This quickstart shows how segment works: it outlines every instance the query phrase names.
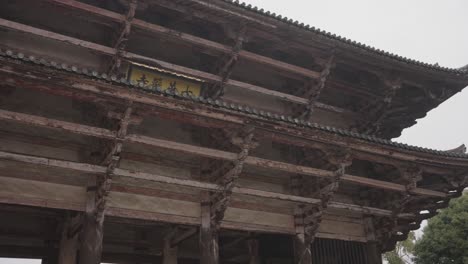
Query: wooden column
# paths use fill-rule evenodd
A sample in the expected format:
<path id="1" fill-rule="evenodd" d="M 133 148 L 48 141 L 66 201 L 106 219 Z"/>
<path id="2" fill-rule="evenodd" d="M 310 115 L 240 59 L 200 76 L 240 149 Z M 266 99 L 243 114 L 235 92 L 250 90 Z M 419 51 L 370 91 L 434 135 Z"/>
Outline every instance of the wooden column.
<path id="1" fill-rule="evenodd" d="M 84 216 L 83 225 L 83 232 L 81 235 L 81 242 L 79 258 L 79 264 L 99 264 L 101 259 L 102 246 L 103 232 L 103 223 L 98 221 L 96 217 L 96 199 L 97 179 L 94 177 L 90 177 L 87 190 L 87 197 L 86 208 Z"/>
<path id="2" fill-rule="evenodd" d="M 78 241 L 78 235 L 80 230 L 81 224 L 81 215 L 76 213 L 74 216 L 67 214 L 63 225 L 60 243 L 59 245 L 59 249 L 58 264 L 77 264 L 77 256 L 79 244 Z"/>
<path id="3" fill-rule="evenodd" d="M 375 242 L 368 242 L 366 246 L 366 251 L 367 259 L 369 264 L 382 264 L 382 255 L 379 248 L 377 243 Z"/>
<path id="4" fill-rule="evenodd" d="M 311 257 L 310 244 L 311 240 L 306 234 L 305 226 L 304 221 L 304 213 L 303 204 L 295 207 L 294 211 L 295 231 L 296 234 L 293 239 L 294 264 L 311 264 L 312 259 Z M 298 175 L 291 177 L 292 193 L 296 195 L 301 195 L 301 191 L 302 177 Z"/>
<path id="5" fill-rule="evenodd" d="M 307 236 L 305 231 L 305 227 L 303 223 L 299 223 L 296 221 L 300 221 L 304 218 L 295 217 L 296 224 L 295 229 L 296 229 L 296 233 L 293 239 L 294 261 L 295 264 L 311 264 L 312 262 L 311 251 L 310 247 L 311 239 Z M 297 209 L 302 210 L 303 209 Z"/>
<path id="6" fill-rule="evenodd" d="M 249 264 L 260 264 L 261 262 L 260 256 L 259 253 L 259 242 L 257 238 L 253 237 L 247 240 L 248 250 L 249 248 L 249 258 L 250 256 Z"/>
<path id="7" fill-rule="evenodd" d="M 120 154 L 122 150 L 124 141 L 131 118 L 132 108 L 133 101 L 129 101 L 118 128 L 116 132 L 116 136 L 101 164 L 107 166 L 105 174 L 94 177 L 90 177 L 87 190 L 87 201 L 84 219 L 84 229 L 82 235 L 80 253 L 79 263 L 88 264 L 99 264 L 101 259 L 103 235 L 103 226 L 107 199 L 110 189 L 111 183 L 115 168 L 118 167 L 120 160 Z"/>
<path id="8" fill-rule="evenodd" d="M 177 261 L 178 247 L 176 246 L 172 247 L 170 239 L 166 239 L 164 240 L 163 259 L 163 264 L 177 264 L 178 260 Z"/>
<path id="9" fill-rule="evenodd" d="M 47 241 L 45 242 L 46 252 L 44 252 L 44 255 L 41 261 L 41 264 L 57 264 L 57 251 L 54 245 L 53 241 Z"/>
<path id="10" fill-rule="evenodd" d="M 200 232 L 199 243 L 201 254 L 200 263 L 207 264 L 219 264 L 218 236 L 216 228 L 212 225 L 211 216 L 211 207 L 210 194 L 207 192 L 202 195 L 204 195 L 201 206 L 201 225 Z"/>

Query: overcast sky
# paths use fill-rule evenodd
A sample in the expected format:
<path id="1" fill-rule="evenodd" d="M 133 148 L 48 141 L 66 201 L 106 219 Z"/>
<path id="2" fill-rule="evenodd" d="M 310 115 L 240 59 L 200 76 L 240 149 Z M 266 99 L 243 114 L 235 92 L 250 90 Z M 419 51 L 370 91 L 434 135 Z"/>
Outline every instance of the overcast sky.
<path id="1" fill-rule="evenodd" d="M 460 67 L 468 64 L 468 0 L 395 0 L 391 1 L 377 0 L 286 0 L 246 0 L 245 2 L 331 32 L 396 54 L 430 63 L 438 63 L 442 66 L 453 67 Z M 468 88 L 466 90 L 454 96 L 432 111 L 425 118 L 418 120 L 417 124 L 405 130 L 402 136 L 395 140 L 411 144 L 440 149 L 450 149 L 458 146 L 463 143 L 468 143 Z M 40 261 L 14 260 L 0 260 L 0 264 L 27 264 L 40 263 Z"/>

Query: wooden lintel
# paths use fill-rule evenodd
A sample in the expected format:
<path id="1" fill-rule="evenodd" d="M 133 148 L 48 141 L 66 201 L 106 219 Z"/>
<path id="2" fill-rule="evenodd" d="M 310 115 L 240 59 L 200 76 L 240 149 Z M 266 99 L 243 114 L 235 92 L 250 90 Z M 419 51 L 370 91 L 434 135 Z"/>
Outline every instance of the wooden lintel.
<path id="1" fill-rule="evenodd" d="M 6 152 L 0 151 L 0 159 L 4 159 L 33 164 L 72 170 L 81 171 L 97 174 L 101 174 L 106 173 L 107 167 L 67 161 L 61 161 L 53 159 L 36 157 L 28 155 L 10 153 Z M 178 179 L 176 178 L 141 172 L 130 171 L 125 169 L 115 168 L 114 175 L 134 178 L 176 185 L 214 192 L 218 192 L 222 189 L 220 185 L 212 183 L 201 182 L 193 180 Z M 276 199 L 307 204 L 316 204 L 321 201 L 318 199 L 298 196 L 271 192 L 239 187 L 234 187 L 232 191 L 235 193 L 271 199 Z M 388 216 L 393 215 L 391 211 L 382 209 L 342 203 L 336 202 L 331 202 L 329 207 L 338 209 L 354 211 L 368 214 L 372 214 L 384 216 Z M 397 217 L 413 219 L 416 216 L 413 214 L 400 213 Z"/>

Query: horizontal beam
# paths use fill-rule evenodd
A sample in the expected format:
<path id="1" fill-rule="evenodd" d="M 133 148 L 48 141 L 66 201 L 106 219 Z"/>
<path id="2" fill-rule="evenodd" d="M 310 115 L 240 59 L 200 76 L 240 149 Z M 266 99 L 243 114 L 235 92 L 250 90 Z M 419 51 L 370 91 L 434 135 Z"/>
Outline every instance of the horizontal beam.
<path id="1" fill-rule="evenodd" d="M 132 22 L 132 26 L 145 30 L 149 32 L 156 33 L 164 36 L 182 40 L 188 43 L 201 47 L 214 50 L 225 53 L 231 52 L 231 47 L 215 42 L 188 34 L 180 32 L 158 25 L 146 22 L 139 19 L 134 19 Z M 270 66 L 280 70 L 286 71 L 308 77 L 313 78 L 318 78 L 319 74 L 318 72 L 280 61 L 244 50 L 240 50 L 239 55 L 241 58 L 261 64 Z M 104 9 L 71 0 L 47 0 L 65 6 L 112 20 L 118 22 L 123 22 L 125 16 Z"/>
<path id="2" fill-rule="evenodd" d="M 108 97 L 126 101 L 130 100 L 148 106 L 147 111 L 163 118 L 167 118 L 204 127 L 214 127 L 218 128 L 227 126 L 234 127 L 244 124 L 248 120 L 258 123 L 258 132 L 261 136 L 280 143 L 302 147 L 334 146 L 353 149 L 356 153 L 367 154 L 376 158 L 366 158 L 369 160 L 378 162 L 389 157 L 394 160 L 417 163 L 422 166 L 429 168 L 428 172 L 440 165 L 463 167 L 467 165 L 467 159 L 450 158 L 423 153 L 414 154 L 406 150 L 395 150 L 395 147 L 380 145 L 369 146 L 361 140 L 348 137 L 338 140 L 323 133 L 319 133 L 315 130 L 292 127 L 286 124 L 279 126 L 267 125 L 256 118 L 240 116 L 236 113 L 227 115 L 225 110 L 221 111 L 214 111 L 199 105 L 195 114 L 193 108 L 178 100 L 173 100 L 166 97 L 162 101 L 160 96 L 149 94 L 139 90 L 123 89 L 112 84 L 101 82 L 63 73 L 55 75 L 54 82 L 51 82 L 47 73 L 42 73 L 38 67 L 21 65 L 3 60 L 4 63 L 8 63 L 8 67 L 0 67 L 0 71 L 9 77 L 5 77 L 8 85 L 24 87 L 30 89 L 35 89 L 53 94 L 75 98 L 75 91 L 80 92 L 79 99 L 93 101 Z M 429 165 L 433 163 L 440 164 L 435 166 Z M 68 92 L 66 88 L 73 89 Z"/>
<path id="3" fill-rule="evenodd" d="M 214 159 L 233 161 L 237 158 L 237 154 L 230 152 L 192 145 L 138 135 L 132 134 L 126 136 L 123 140 L 128 142 L 141 144 L 180 152 Z M 41 122 L 35 120 L 37 116 L 12 112 L 4 110 L 0 110 L 0 120 L 16 121 L 25 124 L 53 128 L 58 128 L 73 133 L 78 133 L 75 131 L 83 131 L 89 128 L 88 135 L 103 138 L 103 134 L 107 136 L 112 134 L 111 130 L 101 129 L 97 131 L 92 127 L 68 123 L 68 126 L 59 126 L 63 121 L 41 117 L 37 117 Z M 310 176 L 330 178 L 334 177 L 334 172 L 330 171 L 287 163 L 248 156 L 244 162 L 249 165 L 296 174 L 306 175 Z M 346 174 L 342 176 L 342 180 L 352 183 L 377 188 L 402 192 L 406 192 L 406 188 L 404 185 Z M 446 197 L 444 193 L 418 188 L 411 190 L 413 194 L 429 196 Z"/>
<path id="4" fill-rule="evenodd" d="M 52 159 L 21 154 L 18 154 L 0 151 L 0 159 L 32 164 L 77 171 L 91 173 L 98 175 L 106 173 L 107 167 L 82 163 Z M 187 187 L 215 192 L 223 192 L 223 187 L 217 184 L 192 180 L 176 178 L 142 172 L 131 171 L 125 169 L 115 168 L 114 175 L 122 177 L 126 177 L 151 181 Z M 298 203 L 313 204 L 317 204 L 321 202 L 319 199 L 262 191 L 248 188 L 235 187 L 232 191 L 237 194 L 241 194 L 270 199 L 275 199 Z M 392 216 L 392 211 L 376 208 L 333 202 L 328 206 L 332 208 L 342 209 L 364 213 L 388 216 Z M 400 214 L 399 217 L 404 218 L 414 218 L 415 214 Z"/>
<path id="5" fill-rule="evenodd" d="M 11 21 L 0 18 L 0 27 L 31 34 L 41 37 L 74 45 L 79 46 L 98 53 L 108 56 L 116 56 L 116 50 L 106 46 L 48 31 Z M 133 61 L 151 65 L 175 72 L 194 77 L 210 82 L 221 82 L 221 77 L 217 75 L 181 66 L 175 64 L 152 58 L 129 52 L 122 52 L 121 57 L 129 61 Z M 237 88 L 277 98 L 281 100 L 291 102 L 297 104 L 304 105 L 308 105 L 308 100 L 304 98 L 285 93 L 278 92 L 273 90 L 258 86 L 243 82 L 230 79 L 227 84 Z M 320 103 L 316 106 L 324 110 L 341 113 L 353 114 L 356 114 L 348 110 L 333 106 Z"/>

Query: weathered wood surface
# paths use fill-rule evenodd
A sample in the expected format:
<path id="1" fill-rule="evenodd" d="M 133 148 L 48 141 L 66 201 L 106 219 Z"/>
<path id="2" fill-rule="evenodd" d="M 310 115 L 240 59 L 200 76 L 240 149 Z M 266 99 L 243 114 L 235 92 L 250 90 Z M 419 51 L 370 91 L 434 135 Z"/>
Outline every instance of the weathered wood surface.
<path id="1" fill-rule="evenodd" d="M 51 159 L 34 157 L 25 155 L 2 152 L 0 152 L 0 159 L 4 159 L 40 165 L 89 172 L 99 173 L 101 174 L 106 172 L 106 168 L 101 166 L 80 163 L 55 160 Z M 170 177 L 132 171 L 116 168 L 113 174 L 121 176 L 147 180 L 178 185 L 204 190 L 214 191 L 216 192 L 221 190 L 221 187 L 217 184 L 181 179 Z M 271 192 L 236 187 L 232 189 L 234 193 L 250 195 L 255 196 L 272 199 L 277 199 L 310 204 L 314 204 L 320 201 L 317 199 Z M 381 215 L 389 215 L 390 211 L 381 209 L 341 203 L 333 202 L 329 206 L 338 209 L 342 209 Z M 404 217 L 404 214 L 400 215 Z"/>
<path id="2" fill-rule="evenodd" d="M 200 207 L 200 228 L 199 237 L 200 259 L 200 263 L 213 264 L 219 264 L 219 252 L 218 231 L 212 223 L 211 218 L 211 204 L 208 191 L 207 192 L 202 193 L 202 201 Z"/>
<path id="3" fill-rule="evenodd" d="M 215 159 L 230 160 L 235 160 L 237 155 L 234 153 L 180 143 L 137 135 L 129 135 L 123 138 L 129 142 L 142 144 L 179 151 L 185 153 L 192 154 Z M 92 135 L 98 137 L 103 137 L 107 138 L 116 133 L 109 130 L 101 129 L 96 130 L 91 127 L 68 123 L 67 126 L 62 125 L 61 121 L 39 117 L 40 122 L 36 120 L 35 116 L 28 115 L 0 110 L 0 119 L 16 121 L 28 124 L 43 126 L 48 127 L 59 128 L 74 133 L 81 133 L 75 132 L 75 128 L 79 131 L 87 131 L 87 135 Z M 254 166 L 309 176 L 330 178 L 334 175 L 332 171 L 329 171 L 302 166 L 299 166 L 287 163 L 249 156 L 245 159 L 245 163 Z M 349 182 L 372 187 L 385 189 L 402 192 L 406 192 L 406 188 L 404 185 L 351 175 L 347 174 L 342 176 L 342 180 Z M 447 195 L 440 192 L 419 188 L 415 188 L 412 193 L 420 195 L 444 197 Z"/>
<path id="4" fill-rule="evenodd" d="M 228 53 L 231 51 L 231 47 L 185 33 L 175 31 L 162 26 L 146 22 L 139 19 L 135 19 L 130 23 L 136 27 L 154 33 L 161 35 L 162 37 L 179 39 L 194 45 L 210 49 L 224 53 Z M 247 51 L 241 50 L 238 56 L 257 63 L 267 65 L 282 70 L 302 75 L 307 77 L 318 78 L 320 73 L 308 69 L 293 65 L 260 55 Z M 104 9 L 82 3 L 77 1 L 63 0 L 47 0 L 73 9 L 78 10 L 118 22 L 122 23 L 125 19 L 123 15 Z"/>
<path id="5" fill-rule="evenodd" d="M 99 264 L 101 261 L 102 247 L 103 233 L 103 222 L 99 222 L 96 215 L 97 211 L 97 202 L 96 204 L 97 196 L 97 177 L 90 177 L 88 185 L 86 190 L 87 192 L 85 203 L 86 203 L 83 222 L 83 231 L 81 235 L 81 244 L 79 252 L 79 256 L 80 264 L 82 263 Z"/>
<path id="6" fill-rule="evenodd" d="M 81 216 L 80 214 L 75 214 L 74 216 L 69 213 L 67 215 L 62 228 L 62 232 L 60 241 L 59 245 L 59 249 L 58 264 L 76 264 L 77 260 L 77 256 L 79 247 L 79 236 Z"/>
<path id="7" fill-rule="evenodd" d="M 296 128 L 293 129 L 284 124 L 282 126 L 266 127 L 259 120 L 255 120 L 257 132 L 261 137 L 269 138 L 277 142 L 301 146 L 309 146 L 313 148 L 326 145 L 335 145 L 341 147 L 346 147 L 363 154 L 375 154 L 376 160 L 389 157 L 388 161 L 397 160 L 409 162 L 424 162 L 424 166 L 433 169 L 437 167 L 427 165 L 433 163 L 438 163 L 446 165 L 462 166 L 466 166 L 466 160 L 455 158 L 448 158 L 425 153 L 415 153 L 411 151 L 403 150 L 388 146 L 378 146 L 350 138 L 345 138 L 341 141 L 335 140 L 330 140 L 322 133 L 312 133 L 308 129 Z M 161 102 L 159 97 L 127 90 L 123 89 L 117 89 L 113 86 L 95 82 L 81 83 L 83 80 L 76 79 L 79 83 L 71 86 L 74 88 L 86 92 L 90 92 L 110 96 L 154 106 L 162 107 L 184 112 L 191 111 L 183 107 L 179 104 L 175 104 L 168 98 L 164 97 L 164 102 Z M 210 126 L 216 126 L 212 118 L 233 124 L 239 125 L 244 123 L 243 119 L 239 117 L 214 112 L 211 110 L 206 111 L 201 107 L 197 109 L 197 125 L 203 124 Z M 208 123 L 201 123 L 200 115 L 209 118 Z M 11 74 L 17 74 L 6 68 L 0 68 L 0 71 L 5 71 Z M 184 117 L 183 122 L 195 122 Z M 171 114 L 171 118 L 176 118 L 177 116 Z M 25 85 L 22 82 L 17 85 Z"/>

